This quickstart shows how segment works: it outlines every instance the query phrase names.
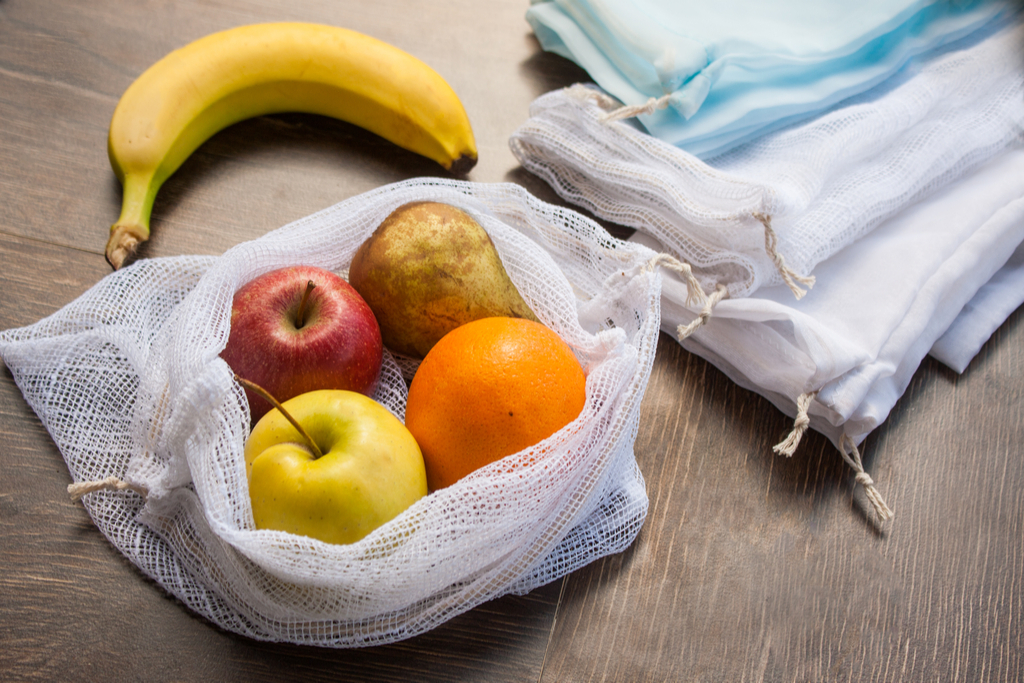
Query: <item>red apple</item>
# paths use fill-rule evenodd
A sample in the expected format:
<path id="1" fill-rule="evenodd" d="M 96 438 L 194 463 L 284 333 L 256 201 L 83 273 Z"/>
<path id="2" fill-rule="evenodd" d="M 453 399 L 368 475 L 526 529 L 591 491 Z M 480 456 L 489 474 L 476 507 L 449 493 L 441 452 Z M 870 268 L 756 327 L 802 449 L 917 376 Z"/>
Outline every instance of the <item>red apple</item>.
<path id="1" fill-rule="evenodd" d="M 249 282 L 236 292 L 233 302 L 229 340 L 221 356 L 237 375 L 262 387 L 281 402 L 310 391 L 326 389 L 355 391 L 369 396 L 375 391 L 380 376 L 383 348 L 379 326 L 370 308 L 359 294 L 341 277 L 324 269 L 308 266 L 295 266 L 272 271 Z M 273 407 L 261 397 L 246 388 L 252 421 L 256 421 Z"/>

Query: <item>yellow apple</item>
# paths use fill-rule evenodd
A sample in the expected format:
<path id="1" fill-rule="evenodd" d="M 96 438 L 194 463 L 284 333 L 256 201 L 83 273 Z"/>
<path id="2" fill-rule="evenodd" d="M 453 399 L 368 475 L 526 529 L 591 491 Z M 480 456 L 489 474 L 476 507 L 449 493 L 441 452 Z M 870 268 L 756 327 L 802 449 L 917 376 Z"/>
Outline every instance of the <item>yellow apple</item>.
<path id="1" fill-rule="evenodd" d="M 246 441 L 244 451 L 253 514 L 257 528 L 281 530 L 331 543 L 346 544 L 358 541 L 427 494 L 425 469 L 419 445 L 403 424 L 381 404 L 364 395 L 346 390 L 319 390 L 302 394 L 283 403 L 283 407 L 305 430 L 323 454 L 319 458 L 298 431 L 278 409 L 271 410 L 258 421 Z"/>

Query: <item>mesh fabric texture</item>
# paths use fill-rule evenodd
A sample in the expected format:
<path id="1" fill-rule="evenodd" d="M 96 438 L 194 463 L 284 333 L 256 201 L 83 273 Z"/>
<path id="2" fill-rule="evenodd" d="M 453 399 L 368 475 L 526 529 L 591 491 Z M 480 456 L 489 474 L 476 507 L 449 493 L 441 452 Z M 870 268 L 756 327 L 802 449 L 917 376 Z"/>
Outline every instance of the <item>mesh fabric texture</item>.
<path id="1" fill-rule="evenodd" d="M 528 120 L 512 134 L 509 145 L 524 167 L 545 179 L 563 198 L 602 217 L 653 235 L 674 255 L 692 265 L 708 292 L 724 284 L 733 298 L 746 296 L 761 287 L 783 283 L 779 265 L 765 247 L 765 230 L 757 215 L 769 216 L 786 266 L 801 275 L 809 275 L 817 264 L 868 233 L 888 217 L 960 177 L 1019 139 L 1024 115 L 1024 43 L 1019 16 L 996 32 L 989 32 L 905 69 L 898 77 L 814 119 L 762 137 L 706 162 L 624 122 L 604 120 L 605 115 L 619 105 L 597 88 L 579 85 L 549 93 L 533 102 Z"/>
<path id="2" fill-rule="evenodd" d="M 141 261 L 109 275 L 65 308 L 33 325 L 0 333 L 0 353 L 25 397 L 57 444 L 75 482 L 118 477 L 147 491 L 98 491 L 82 499 L 97 527 L 127 558 L 190 608 L 225 629 L 256 639 L 335 647 L 354 647 L 392 642 L 420 634 L 473 607 L 504 594 L 528 592 L 602 556 L 624 550 L 637 535 L 647 511 L 647 493 L 633 454 L 641 400 L 650 374 L 660 322 L 660 274 L 646 266 L 654 252 L 613 238 L 594 222 L 574 212 L 542 203 L 515 185 L 420 179 L 387 186 L 354 198 L 234 248 L 220 257 L 186 256 Z M 254 529 L 242 454 L 249 423 L 248 404 L 219 353 L 227 342 L 233 291 L 258 275 L 283 266 L 309 264 L 344 273 L 357 247 L 396 206 L 422 199 L 452 203 L 471 213 L 492 237 L 513 280 L 540 319 L 563 337 L 575 351 L 587 373 L 587 402 L 579 418 L 544 442 L 478 471 L 446 489 L 434 492 L 357 544 L 334 545 L 286 533 Z M 407 384 L 401 366 L 388 356 L 376 399 L 402 418 Z"/>

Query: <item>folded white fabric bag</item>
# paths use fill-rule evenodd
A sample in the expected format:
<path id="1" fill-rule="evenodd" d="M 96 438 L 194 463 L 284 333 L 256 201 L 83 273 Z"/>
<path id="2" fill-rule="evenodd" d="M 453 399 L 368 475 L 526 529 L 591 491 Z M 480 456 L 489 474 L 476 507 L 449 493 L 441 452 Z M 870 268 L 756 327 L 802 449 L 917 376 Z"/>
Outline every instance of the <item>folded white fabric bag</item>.
<path id="1" fill-rule="evenodd" d="M 706 159 L 789 122 L 818 113 L 844 99 L 867 90 L 898 71 L 910 58 L 965 37 L 1002 15 L 1008 6 L 1004 1 L 875 0 L 853 3 L 838 0 L 761 2 L 757 0 L 723 0 L 712 3 L 672 0 L 533 0 L 526 16 L 543 48 L 576 61 L 603 89 L 628 105 L 647 105 L 639 120 L 652 135 Z"/>
<path id="2" fill-rule="evenodd" d="M 708 297 L 703 306 L 691 307 L 666 283 L 664 324 L 709 322 L 684 344 L 712 360 L 739 383 L 769 397 L 786 412 L 830 436 L 866 482 L 855 447 L 886 416 L 919 363 L 963 309 L 998 272 L 1014 270 L 1010 258 L 1021 241 L 1014 222 L 1024 174 L 1018 164 L 1024 118 L 1023 25 L 1018 17 L 980 40 L 914 63 L 897 77 L 809 121 L 766 135 L 707 162 L 613 119 L 616 103 L 594 87 L 575 86 L 540 97 L 533 105 L 530 119 L 514 133 L 509 143 L 524 167 L 546 179 L 562 196 L 600 216 L 634 228 L 691 266 Z M 961 349 L 980 343 L 977 331 L 992 324 L 979 323 Z M 1001 287 L 1004 310 L 1016 297 Z"/>
<path id="3" fill-rule="evenodd" d="M 1024 148 L 1006 152 L 965 178 L 897 214 L 868 235 L 818 265 L 816 285 L 798 302 L 785 286 L 766 287 L 745 298 L 720 300 L 707 322 L 680 343 L 713 363 L 739 385 L 762 394 L 791 417 L 809 419 L 809 426 L 829 437 L 862 479 L 870 484 L 855 447 L 884 420 L 909 384 L 917 367 L 941 337 L 956 335 L 975 340 L 965 345 L 972 348 L 978 337 L 993 332 L 995 319 L 973 331 L 969 303 L 984 304 L 983 287 L 1005 268 L 1011 282 L 1019 271 L 1007 259 L 1024 244 Z M 663 329 L 671 333 L 694 320 L 684 285 L 668 275 L 663 287 Z M 660 246 L 638 233 L 636 239 L 656 248 Z M 1013 309 L 999 308 L 1000 324 Z M 966 317 L 959 328 L 950 326 L 961 315 Z M 792 455 L 793 445 L 778 450 Z"/>
<path id="4" fill-rule="evenodd" d="M 1024 243 L 1017 249 L 1007 262 L 978 292 L 961 311 L 945 333 L 935 342 L 929 354 L 958 373 L 963 373 L 982 346 L 1008 317 L 1024 303 Z"/>
<path id="5" fill-rule="evenodd" d="M 632 543 L 645 518 L 648 498 L 633 453 L 641 402 L 651 369 L 659 331 L 661 277 L 650 249 L 614 239 L 594 222 L 574 212 L 542 203 L 514 184 L 489 185 L 427 179 L 395 184 L 361 195 L 213 257 L 178 257 L 140 261 L 103 279 L 80 298 L 32 326 L 0 332 L 0 355 L 67 462 L 72 478 L 92 490 L 82 500 L 98 528 L 132 562 L 190 608 L 224 628 L 254 639 L 353 648 L 412 637 L 501 594 L 526 592 Z M 416 199 L 448 202 L 471 213 L 491 236 L 510 275 L 535 313 L 572 347 L 586 370 L 586 404 L 579 418 L 543 442 L 479 470 L 425 498 L 357 543 L 338 545 L 254 526 L 242 451 L 249 425 L 248 403 L 220 354 L 227 341 L 233 292 L 264 271 L 305 263 L 344 273 L 356 249 L 395 207 Z M 388 357 L 376 399 L 402 418 L 407 386 L 396 362 Z"/>

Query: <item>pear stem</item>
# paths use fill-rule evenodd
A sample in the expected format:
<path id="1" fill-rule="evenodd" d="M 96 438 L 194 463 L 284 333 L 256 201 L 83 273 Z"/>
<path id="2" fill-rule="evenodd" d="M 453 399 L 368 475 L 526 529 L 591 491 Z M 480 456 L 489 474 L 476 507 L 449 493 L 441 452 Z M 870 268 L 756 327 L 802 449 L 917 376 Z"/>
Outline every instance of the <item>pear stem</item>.
<path id="1" fill-rule="evenodd" d="M 258 385 L 242 378 L 235 374 L 234 376 L 235 380 L 245 387 L 257 393 L 275 407 L 296 429 L 305 440 L 313 452 L 316 459 L 323 457 L 323 453 L 309 434 L 281 404 L 267 391 Z"/>
<path id="2" fill-rule="evenodd" d="M 316 286 L 312 280 L 309 280 L 302 296 L 296 317 L 295 325 L 297 329 L 303 328 L 305 321 L 305 311 L 308 299 L 312 291 Z"/>

